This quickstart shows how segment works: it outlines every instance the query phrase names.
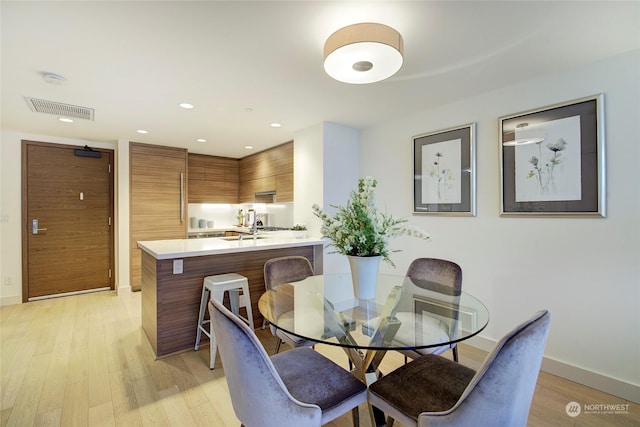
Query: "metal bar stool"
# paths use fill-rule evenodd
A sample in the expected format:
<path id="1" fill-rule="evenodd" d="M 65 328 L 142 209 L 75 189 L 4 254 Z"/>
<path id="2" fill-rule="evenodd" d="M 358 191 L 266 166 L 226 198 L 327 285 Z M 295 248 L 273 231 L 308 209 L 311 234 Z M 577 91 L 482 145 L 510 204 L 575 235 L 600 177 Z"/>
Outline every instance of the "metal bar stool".
<path id="1" fill-rule="evenodd" d="M 205 313 L 209 298 L 223 303 L 224 293 L 228 290 L 230 300 L 231 310 L 235 315 L 244 321 L 254 330 L 254 325 L 249 292 L 248 279 L 240 274 L 232 273 L 218 275 L 208 276 L 204 278 L 197 329 L 197 336 L 194 350 L 198 351 L 202 333 L 209 337 L 210 343 L 210 369 L 214 369 L 217 346 L 210 320 L 204 320 Z M 239 314 L 239 293 L 241 289 L 243 294 L 247 313 L 247 319 Z M 205 324 L 209 324 L 209 328 L 205 328 Z"/>

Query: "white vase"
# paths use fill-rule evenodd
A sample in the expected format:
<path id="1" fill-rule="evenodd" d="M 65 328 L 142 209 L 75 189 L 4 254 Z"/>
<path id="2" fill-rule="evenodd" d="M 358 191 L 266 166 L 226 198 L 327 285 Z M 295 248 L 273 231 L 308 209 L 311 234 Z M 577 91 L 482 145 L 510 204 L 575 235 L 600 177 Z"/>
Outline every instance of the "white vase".
<path id="1" fill-rule="evenodd" d="M 371 299 L 375 298 L 378 271 L 380 263 L 381 256 L 362 257 L 354 256 L 347 256 L 350 264 L 354 292 L 354 296 L 359 299 Z"/>

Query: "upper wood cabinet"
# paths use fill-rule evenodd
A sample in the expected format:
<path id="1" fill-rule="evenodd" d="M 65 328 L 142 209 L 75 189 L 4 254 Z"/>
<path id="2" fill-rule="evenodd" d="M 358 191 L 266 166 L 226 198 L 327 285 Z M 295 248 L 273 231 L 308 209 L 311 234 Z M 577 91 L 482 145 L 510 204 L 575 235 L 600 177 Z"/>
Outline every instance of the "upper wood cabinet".
<path id="1" fill-rule="evenodd" d="M 240 159 L 240 184 L 239 197 L 238 201 L 241 203 L 252 202 L 256 201 L 255 192 L 276 191 L 275 201 L 280 202 L 293 202 L 293 142 L 289 142 L 268 150 Z"/>
<path id="2" fill-rule="evenodd" d="M 229 158 L 188 153 L 188 185 L 189 203 L 230 203 L 234 204 L 238 202 L 239 178 L 239 160 Z"/>

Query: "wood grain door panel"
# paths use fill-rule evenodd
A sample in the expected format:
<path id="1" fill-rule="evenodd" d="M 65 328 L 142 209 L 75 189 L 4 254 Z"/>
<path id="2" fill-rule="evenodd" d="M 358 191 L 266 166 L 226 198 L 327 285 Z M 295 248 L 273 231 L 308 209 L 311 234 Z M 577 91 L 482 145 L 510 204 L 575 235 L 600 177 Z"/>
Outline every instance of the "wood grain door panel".
<path id="1" fill-rule="evenodd" d="M 138 241 L 152 240 L 179 239 L 186 238 L 187 230 L 186 212 L 187 194 L 187 150 L 136 143 L 130 143 L 130 283 L 132 290 L 140 290 L 141 284 L 141 255 L 140 250 L 137 246 Z"/>
<path id="2" fill-rule="evenodd" d="M 112 270 L 113 247 L 112 219 L 113 215 L 113 179 L 110 173 L 112 150 L 103 150 L 100 158 L 74 156 L 74 150 L 80 147 L 24 141 L 23 146 L 23 211 L 25 248 L 24 252 L 25 290 L 23 300 L 51 295 L 109 287 L 113 288 Z M 39 233 L 33 235 L 32 224 L 35 218 L 38 222 Z"/>

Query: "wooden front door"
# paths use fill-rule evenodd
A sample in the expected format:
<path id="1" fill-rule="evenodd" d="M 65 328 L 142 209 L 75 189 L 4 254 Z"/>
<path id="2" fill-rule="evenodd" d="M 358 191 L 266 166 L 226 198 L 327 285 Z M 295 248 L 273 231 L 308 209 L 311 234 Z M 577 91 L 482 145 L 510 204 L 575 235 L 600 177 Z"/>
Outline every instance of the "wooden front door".
<path id="1" fill-rule="evenodd" d="M 23 141 L 22 147 L 23 253 L 23 302 L 34 298 L 106 288 L 113 289 L 113 179 L 112 168 L 113 150 L 94 150 L 100 154 L 100 158 L 75 155 L 83 147 Z"/>

